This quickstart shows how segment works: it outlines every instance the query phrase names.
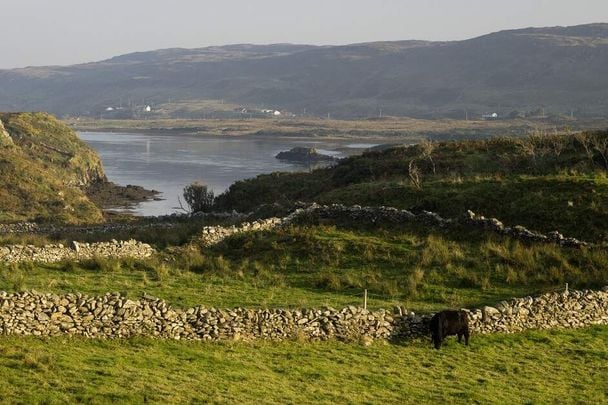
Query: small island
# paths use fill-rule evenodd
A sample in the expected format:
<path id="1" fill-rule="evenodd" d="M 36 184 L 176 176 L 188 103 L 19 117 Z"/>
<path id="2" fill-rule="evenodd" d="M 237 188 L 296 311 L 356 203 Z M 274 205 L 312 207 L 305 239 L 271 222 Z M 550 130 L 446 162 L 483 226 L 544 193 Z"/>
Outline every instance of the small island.
<path id="1" fill-rule="evenodd" d="M 301 147 L 295 147 L 290 150 L 281 152 L 276 155 L 277 159 L 290 161 L 300 163 L 332 162 L 338 160 L 335 157 L 318 153 L 315 148 Z"/>

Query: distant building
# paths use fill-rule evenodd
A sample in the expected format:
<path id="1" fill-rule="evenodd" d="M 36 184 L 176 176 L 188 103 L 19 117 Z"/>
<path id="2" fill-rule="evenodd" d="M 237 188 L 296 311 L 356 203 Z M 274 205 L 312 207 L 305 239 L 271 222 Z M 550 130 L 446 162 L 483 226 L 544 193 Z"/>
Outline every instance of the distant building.
<path id="1" fill-rule="evenodd" d="M 281 112 L 279 111 L 274 111 L 273 114 L 275 116 L 280 116 L 281 114 Z"/>
<path id="2" fill-rule="evenodd" d="M 147 105 L 144 109 L 145 112 L 150 112 L 152 111 L 152 107 L 149 105 Z"/>
<path id="3" fill-rule="evenodd" d="M 107 107 L 105 110 L 105 111 L 110 112 L 115 110 L 115 108 L 111 107 Z"/>
<path id="4" fill-rule="evenodd" d="M 494 120 L 499 118 L 499 117 L 498 113 L 494 112 L 495 113 L 488 114 L 484 114 L 482 115 L 482 119 L 487 120 Z"/>

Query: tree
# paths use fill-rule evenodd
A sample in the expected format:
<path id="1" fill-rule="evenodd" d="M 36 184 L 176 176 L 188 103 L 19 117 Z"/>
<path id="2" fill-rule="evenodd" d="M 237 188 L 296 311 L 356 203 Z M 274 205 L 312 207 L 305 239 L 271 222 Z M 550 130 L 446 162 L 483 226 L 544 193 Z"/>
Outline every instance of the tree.
<path id="1" fill-rule="evenodd" d="M 608 136 L 598 133 L 591 137 L 591 141 L 594 149 L 599 153 L 603 160 L 605 169 L 608 170 Z"/>
<path id="2" fill-rule="evenodd" d="M 409 163 L 408 168 L 408 175 L 412 184 L 416 189 L 420 190 L 422 189 L 421 184 L 420 172 L 417 166 L 414 161 L 415 160 L 411 160 Z"/>
<path id="3" fill-rule="evenodd" d="M 593 143 L 591 138 L 592 137 L 585 133 L 582 132 L 575 134 L 575 138 L 578 142 L 583 148 L 588 159 L 592 167 L 594 163 L 594 158 Z"/>
<path id="4" fill-rule="evenodd" d="M 436 168 L 434 160 L 433 161 L 432 155 L 436 147 L 435 143 L 429 140 L 424 139 L 419 143 L 420 151 L 421 149 L 421 154 L 423 158 L 429 160 L 432 166 L 433 174 L 436 174 Z"/>
<path id="5" fill-rule="evenodd" d="M 201 212 L 210 212 L 213 208 L 215 197 L 213 191 L 208 189 L 208 186 L 198 181 L 192 183 L 184 188 L 183 192 L 183 196 L 186 203 L 189 206 L 190 212 L 194 213 Z"/>

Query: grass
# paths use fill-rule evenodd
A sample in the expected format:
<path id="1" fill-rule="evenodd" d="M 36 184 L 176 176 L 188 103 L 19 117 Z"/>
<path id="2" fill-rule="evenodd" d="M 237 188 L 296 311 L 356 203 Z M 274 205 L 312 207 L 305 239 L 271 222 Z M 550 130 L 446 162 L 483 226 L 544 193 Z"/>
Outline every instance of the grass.
<path id="1" fill-rule="evenodd" d="M 271 173 L 235 183 L 215 201 L 220 209 L 235 209 L 246 212 L 261 204 L 280 203 L 287 206 L 297 201 L 367 205 L 387 205 L 402 208 L 435 211 L 447 217 L 461 216 L 469 209 L 486 216 L 495 216 L 509 225 L 523 225 L 539 231 L 557 231 L 594 242 L 606 241 L 608 222 L 608 185 L 606 173 L 608 169 L 608 131 L 563 136 L 540 133 L 521 138 L 503 138 L 475 141 L 443 142 L 435 143 L 424 141 L 417 145 L 372 152 L 342 160 L 334 167 L 316 170 L 310 173 Z M 411 181 L 410 162 L 414 162 L 419 172 L 419 185 Z"/>
<path id="2" fill-rule="evenodd" d="M 523 225 L 537 231 L 546 232 L 558 230 L 568 236 L 575 237 L 590 241 L 608 241 L 608 209 L 608 181 L 604 173 L 590 176 L 571 176 L 565 175 L 545 176 L 483 177 L 473 178 L 457 181 L 450 179 L 426 182 L 422 190 L 416 190 L 411 184 L 401 181 L 387 181 L 356 184 L 319 194 L 316 200 L 321 203 L 341 203 L 350 204 L 357 200 L 359 204 L 372 206 L 385 205 L 406 209 L 417 207 L 437 212 L 447 218 L 461 217 L 468 209 L 487 217 L 496 217 L 509 226 Z"/>
<path id="3" fill-rule="evenodd" d="M 601 249 L 567 249 L 552 245 L 532 245 L 486 233 L 456 229 L 450 231 L 412 226 L 376 228 L 318 225 L 309 227 L 294 227 L 279 231 L 237 235 L 212 248 L 200 248 L 195 243 L 179 248 L 169 248 L 155 258 L 146 260 L 126 260 L 96 259 L 78 263 L 71 262 L 45 265 L 23 264 L 0 267 L 0 290 L 17 291 L 25 289 L 54 292 L 80 292 L 99 295 L 109 291 L 120 291 L 134 298 L 146 293 L 162 298 L 175 305 L 188 306 L 203 304 L 208 306 L 289 307 L 307 307 L 361 305 L 364 288 L 369 290 L 371 308 L 389 308 L 401 304 L 415 311 L 427 311 L 450 307 L 475 307 L 494 304 L 507 298 L 560 289 L 567 283 L 573 288 L 602 287 L 608 279 L 608 255 Z"/>
<path id="4" fill-rule="evenodd" d="M 199 233 L 202 227 L 219 225 L 228 226 L 234 224 L 234 220 L 218 218 L 202 218 L 198 217 L 174 218 L 160 223 L 143 218 L 131 217 L 112 217 L 112 222 L 107 222 L 104 226 L 110 227 L 114 226 L 119 227 L 124 225 L 123 229 L 105 230 L 107 231 L 91 230 L 83 231 L 81 227 L 65 226 L 46 234 L 0 234 L 0 245 L 16 245 L 14 244 L 41 246 L 60 243 L 69 246 L 72 241 L 91 243 L 115 240 L 126 240 L 133 239 L 150 244 L 158 250 L 170 247 L 180 246 L 188 243 Z M 171 226 L 167 226 L 168 222 Z"/>
<path id="5" fill-rule="evenodd" d="M 98 155 L 89 147 L 68 127 L 47 113 L 22 113 L 6 114 L 2 113 L 0 117 L 11 137 L 14 144 L 0 147 L 0 221 L 5 222 L 24 220 L 33 220 L 76 223 L 102 221 L 102 212 L 85 195 L 77 186 L 98 180 L 103 178 L 103 170 Z"/>
<path id="6" fill-rule="evenodd" d="M 216 403 L 432 403 L 602 403 L 608 401 L 608 383 L 604 377 L 608 372 L 608 327 L 596 327 L 582 330 L 540 332 L 532 331 L 515 335 L 474 336 L 469 348 L 452 341 L 439 352 L 432 349 L 429 341 L 423 340 L 400 344 L 383 344 L 378 342 L 369 347 L 335 342 L 322 342 L 303 345 L 298 342 L 257 342 L 195 343 L 138 339 L 112 341 L 58 338 L 46 339 L 7 337 L 0 338 L 0 396 L 3 401 L 23 403 L 108 402 L 143 403 L 211 402 Z"/>

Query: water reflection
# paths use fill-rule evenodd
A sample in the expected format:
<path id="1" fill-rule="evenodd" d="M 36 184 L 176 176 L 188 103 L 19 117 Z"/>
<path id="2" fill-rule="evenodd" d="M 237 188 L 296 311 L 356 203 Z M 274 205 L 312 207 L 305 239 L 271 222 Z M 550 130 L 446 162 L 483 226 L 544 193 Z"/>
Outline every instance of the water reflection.
<path id="1" fill-rule="evenodd" d="M 133 184 L 160 191 L 165 200 L 147 202 L 139 205 L 135 212 L 142 215 L 160 215 L 174 212 L 178 203 L 177 198 L 182 192 L 185 185 L 197 180 L 205 182 L 219 195 L 235 181 L 253 177 L 259 174 L 277 171 L 309 171 L 317 166 L 301 165 L 278 160 L 274 157 L 281 151 L 288 150 L 295 146 L 314 147 L 322 153 L 340 157 L 374 145 L 367 143 L 354 143 L 352 139 L 347 141 L 333 140 L 309 140 L 283 138 L 255 137 L 221 137 L 213 136 L 99 133 L 84 132 L 79 135 L 98 152 L 103 162 L 106 173 L 110 180 L 121 185 Z"/>

